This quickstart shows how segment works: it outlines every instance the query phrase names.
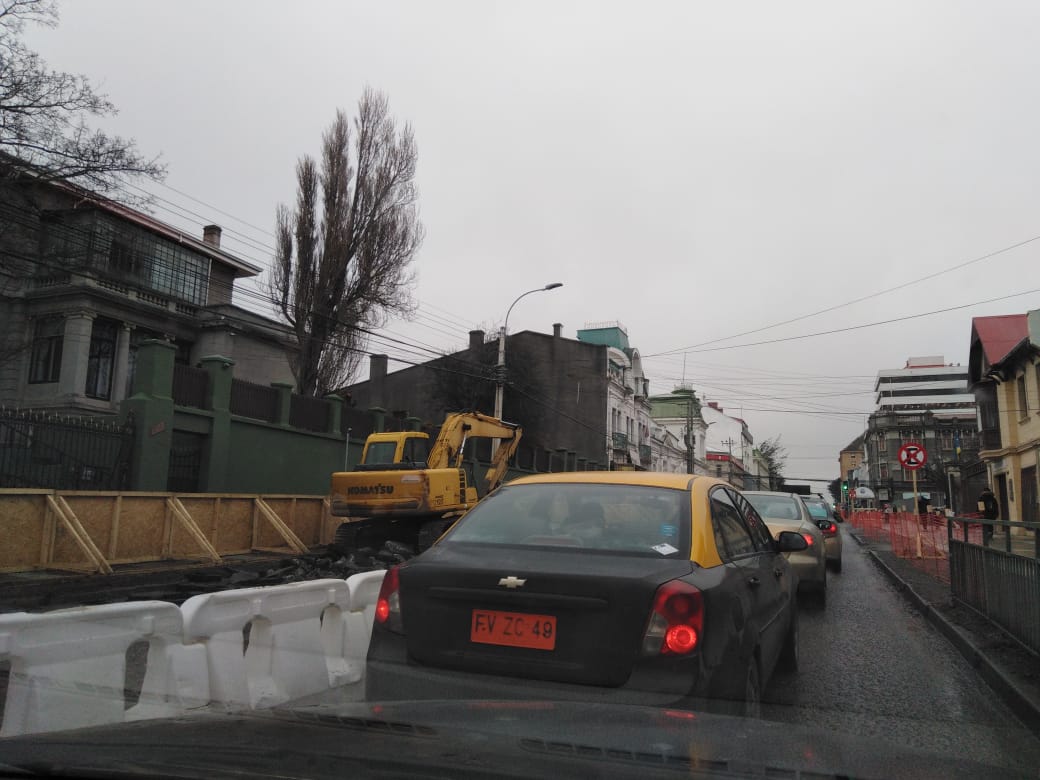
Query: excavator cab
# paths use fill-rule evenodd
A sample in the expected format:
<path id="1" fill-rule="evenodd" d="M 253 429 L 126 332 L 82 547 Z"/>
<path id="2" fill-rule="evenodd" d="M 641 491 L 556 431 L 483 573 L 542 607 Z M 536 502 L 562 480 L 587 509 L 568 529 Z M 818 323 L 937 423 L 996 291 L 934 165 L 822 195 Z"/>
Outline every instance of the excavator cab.
<path id="1" fill-rule="evenodd" d="M 356 471 L 369 471 L 415 469 L 426 469 L 430 443 L 428 434 L 419 432 L 372 433 L 366 441 L 361 461 L 355 468 Z"/>

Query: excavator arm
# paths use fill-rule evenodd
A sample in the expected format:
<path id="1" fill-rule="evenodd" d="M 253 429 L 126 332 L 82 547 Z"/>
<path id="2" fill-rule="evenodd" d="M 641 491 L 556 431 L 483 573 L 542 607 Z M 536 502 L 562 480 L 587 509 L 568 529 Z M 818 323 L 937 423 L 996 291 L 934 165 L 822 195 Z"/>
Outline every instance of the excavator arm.
<path id="1" fill-rule="evenodd" d="M 498 449 L 492 458 L 491 465 L 485 476 L 488 485 L 487 489 L 489 493 L 499 486 L 507 472 L 509 461 L 518 448 L 521 435 L 521 430 L 517 427 L 509 439 L 503 437 Z"/>
<path id="2" fill-rule="evenodd" d="M 476 412 L 449 414 L 441 428 L 440 434 L 432 446 L 427 460 L 429 468 L 456 468 L 460 466 L 465 443 L 470 438 L 498 438 L 502 440 L 501 444 L 493 459 L 492 464 L 486 475 L 490 490 L 495 488 L 501 482 L 508 466 L 508 461 L 518 446 L 522 430 L 518 425 Z"/>

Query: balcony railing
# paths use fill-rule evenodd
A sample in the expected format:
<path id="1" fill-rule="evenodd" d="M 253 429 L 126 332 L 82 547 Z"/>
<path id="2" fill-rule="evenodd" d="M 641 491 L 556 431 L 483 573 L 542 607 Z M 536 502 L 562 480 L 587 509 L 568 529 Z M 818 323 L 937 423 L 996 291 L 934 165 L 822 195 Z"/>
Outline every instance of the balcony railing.
<path id="1" fill-rule="evenodd" d="M 625 433 L 615 432 L 612 435 L 612 445 L 614 450 L 627 450 L 628 444 L 628 437 Z"/>
<path id="2" fill-rule="evenodd" d="M 639 445 L 639 455 L 641 464 L 645 466 L 650 465 L 652 455 L 651 454 L 651 447 L 648 445 Z"/>

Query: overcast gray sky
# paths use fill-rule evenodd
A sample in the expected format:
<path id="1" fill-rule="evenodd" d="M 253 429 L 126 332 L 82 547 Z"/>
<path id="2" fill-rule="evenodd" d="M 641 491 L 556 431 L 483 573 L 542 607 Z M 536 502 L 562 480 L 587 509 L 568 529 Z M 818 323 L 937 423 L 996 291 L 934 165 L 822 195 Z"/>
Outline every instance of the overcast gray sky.
<path id="1" fill-rule="evenodd" d="M 907 321 L 835 334 L 747 347 L 739 345 L 876 322 L 1040 289 L 1040 240 L 906 288 L 748 336 L 719 340 L 812 313 L 950 268 L 1040 235 L 1040 46 L 1040 4 L 1033 2 L 688 2 L 654 3 L 336 2 L 65 0 L 58 29 L 30 31 L 29 40 L 54 67 L 91 76 L 122 110 L 106 127 L 162 154 L 169 167 L 168 187 L 154 186 L 157 216 L 198 233 L 211 220 L 225 226 L 225 247 L 262 266 L 269 262 L 275 206 L 294 198 L 293 165 L 299 154 L 314 152 L 337 107 L 352 110 L 366 83 L 387 93 L 394 115 L 413 124 L 421 157 L 418 179 L 427 238 L 417 260 L 419 316 L 387 326 L 392 338 L 440 350 L 463 347 L 470 326 L 498 323 L 518 293 L 557 280 L 564 288 L 526 298 L 510 316 L 510 330 L 548 330 L 559 320 L 569 337 L 589 321 L 620 320 L 642 354 L 672 353 L 644 360 L 654 392 L 668 392 L 684 375 L 703 395 L 747 419 L 757 442 L 781 433 L 790 451 L 790 477 L 837 476 L 837 451 L 863 430 L 876 370 L 901 367 L 910 355 L 942 354 L 948 362 L 966 362 L 971 317 L 1040 308 L 1040 292 Z M 423 349 L 397 347 L 390 355 L 422 360 Z"/>

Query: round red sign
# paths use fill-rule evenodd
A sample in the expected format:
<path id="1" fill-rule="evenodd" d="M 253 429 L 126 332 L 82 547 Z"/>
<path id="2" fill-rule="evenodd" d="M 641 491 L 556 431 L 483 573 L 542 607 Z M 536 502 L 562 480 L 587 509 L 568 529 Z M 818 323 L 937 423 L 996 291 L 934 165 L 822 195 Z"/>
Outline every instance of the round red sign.
<path id="1" fill-rule="evenodd" d="M 924 466 L 927 461 L 927 455 L 925 449 L 921 445 L 914 443 L 908 443 L 899 448 L 898 454 L 898 458 L 903 468 L 913 471 L 919 469 Z"/>

